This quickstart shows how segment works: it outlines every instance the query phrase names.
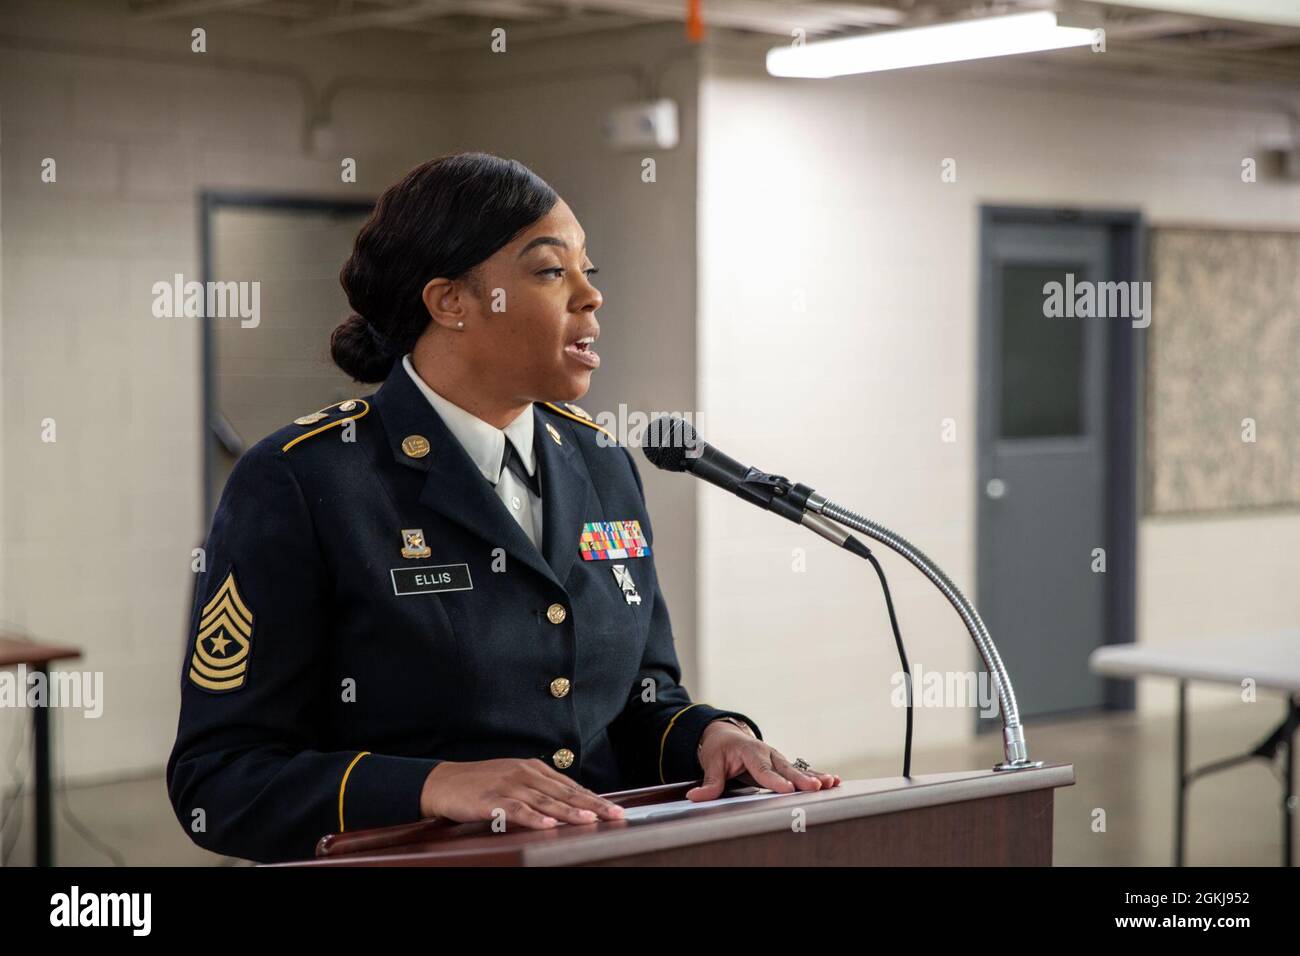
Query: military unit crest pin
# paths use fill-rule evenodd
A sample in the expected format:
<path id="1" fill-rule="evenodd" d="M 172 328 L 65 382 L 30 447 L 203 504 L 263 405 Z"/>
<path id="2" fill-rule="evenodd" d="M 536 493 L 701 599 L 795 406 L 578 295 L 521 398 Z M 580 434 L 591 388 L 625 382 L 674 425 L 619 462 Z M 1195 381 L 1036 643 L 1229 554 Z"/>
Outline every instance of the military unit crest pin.
<path id="1" fill-rule="evenodd" d="M 419 529 L 403 529 L 401 533 L 403 544 L 401 554 L 403 558 L 412 559 L 423 559 L 431 556 L 431 550 L 427 545 L 423 531 Z"/>

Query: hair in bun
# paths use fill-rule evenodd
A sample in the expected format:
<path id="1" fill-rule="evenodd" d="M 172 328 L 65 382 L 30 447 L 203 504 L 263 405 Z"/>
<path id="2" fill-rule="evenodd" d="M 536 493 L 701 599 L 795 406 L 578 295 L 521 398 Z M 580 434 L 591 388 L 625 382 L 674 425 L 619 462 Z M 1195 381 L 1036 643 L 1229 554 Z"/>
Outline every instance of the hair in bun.
<path id="1" fill-rule="evenodd" d="M 354 312 L 331 332 L 330 351 L 336 365 L 354 379 L 367 384 L 385 379 L 397 359 L 411 350 L 431 320 L 421 298 L 425 285 L 435 277 L 475 279 L 475 268 L 552 209 L 559 198 L 553 188 L 520 162 L 475 151 L 444 156 L 421 164 L 383 193 L 355 239 L 353 251 L 340 272 L 340 281 Z"/>

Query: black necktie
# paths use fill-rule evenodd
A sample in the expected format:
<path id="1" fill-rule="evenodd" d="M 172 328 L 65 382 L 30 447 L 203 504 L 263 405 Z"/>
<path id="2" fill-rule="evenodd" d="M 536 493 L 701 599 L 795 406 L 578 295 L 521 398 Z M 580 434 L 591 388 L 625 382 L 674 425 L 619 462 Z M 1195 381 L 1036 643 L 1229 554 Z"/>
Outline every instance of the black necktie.
<path id="1" fill-rule="evenodd" d="M 505 454 L 504 467 L 508 469 L 536 495 L 540 498 L 541 494 L 538 474 L 529 475 L 526 467 L 512 441 L 506 437 L 505 442 Z"/>

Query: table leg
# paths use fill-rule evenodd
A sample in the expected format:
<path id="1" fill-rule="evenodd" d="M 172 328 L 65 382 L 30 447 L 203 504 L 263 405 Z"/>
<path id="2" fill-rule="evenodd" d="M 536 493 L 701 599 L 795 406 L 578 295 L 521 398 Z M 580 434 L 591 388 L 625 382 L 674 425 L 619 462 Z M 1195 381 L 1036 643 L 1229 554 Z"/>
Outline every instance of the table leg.
<path id="1" fill-rule="evenodd" d="M 1175 769 L 1176 791 L 1174 848 L 1174 866 L 1181 868 L 1184 864 L 1184 843 L 1187 793 L 1187 682 L 1179 679 L 1175 739 L 1176 765 Z"/>
<path id="2" fill-rule="evenodd" d="M 1282 745 L 1286 748 L 1286 758 L 1283 770 L 1283 811 L 1282 818 L 1284 830 L 1283 837 L 1283 866 L 1294 867 L 1294 820 L 1297 802 L 1296 789 L 1296 769 L 1295 750 L 1297 723 L 1297 709 L 1300 704 L 1300 698 L 1291 697 L 1288 702 L 1289 712 L 1286 725 L 1289 732 Z"/>
<path id="3" fill-rule="evenodd" d="M 53 866 L 53 832 L 51 774 L 50 709 L 47 699 L 46 705 L 33 708 L 35 792 L 36 865 L 42 867 Z M 48 668 L 36 668 L 48 688 Z"/>

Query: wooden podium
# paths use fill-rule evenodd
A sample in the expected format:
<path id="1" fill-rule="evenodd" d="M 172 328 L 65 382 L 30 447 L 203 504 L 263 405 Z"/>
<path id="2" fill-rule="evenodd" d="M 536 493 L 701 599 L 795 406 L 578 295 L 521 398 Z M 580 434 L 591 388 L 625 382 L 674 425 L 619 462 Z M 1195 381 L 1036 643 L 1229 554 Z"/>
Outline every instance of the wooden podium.
<path id="1" fill-rule="evenodd" d="M 1074 784 L 1073 764 L 1009 772 L 973 771 L 848 781 L 833 789 L 734 802 L 729 797 L 764 793 L 753 788 L 731 792 L 722 799 L 681 812 L 661 811 L 659 817 L 563 826 L 549 830 L 514 829 L 494 834 L 487 822 L 450 824 L 434 821 L 323 837 L 315 859 L 280 866 L 744 866 L 1051 865 L 1054 789 Z M 682 799 L 694 781 L 604 795 L 631 810 Z"/>

